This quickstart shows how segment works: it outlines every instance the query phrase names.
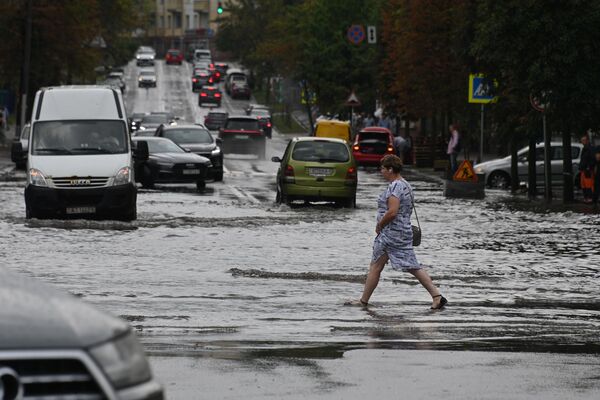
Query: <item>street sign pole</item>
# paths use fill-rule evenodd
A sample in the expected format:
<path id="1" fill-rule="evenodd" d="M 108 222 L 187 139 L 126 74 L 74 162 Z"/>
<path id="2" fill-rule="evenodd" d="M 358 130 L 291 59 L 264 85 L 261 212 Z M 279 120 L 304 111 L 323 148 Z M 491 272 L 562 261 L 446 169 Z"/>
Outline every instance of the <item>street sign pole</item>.
<path id="1" fill-rule="evenodd" d="M 481 120 L 480 145 L 479 158 L 478 162 L 480 163 L 483 162 L 483 156 L 484 128 L 484 103 L 482 103 L 481 106 Z"/>
<path id="2" fill-rule="evenodd" d="M 551 185 L 551 168 L 550 153 L 551 149 L 550 138 L 547 133 L 546 124 L 546 116 L 544 112 L 542 114 L 543 129 L 544 145 L 544 164 L 545 196 L 545 200 L 551 200 L 552 196 Z"/>

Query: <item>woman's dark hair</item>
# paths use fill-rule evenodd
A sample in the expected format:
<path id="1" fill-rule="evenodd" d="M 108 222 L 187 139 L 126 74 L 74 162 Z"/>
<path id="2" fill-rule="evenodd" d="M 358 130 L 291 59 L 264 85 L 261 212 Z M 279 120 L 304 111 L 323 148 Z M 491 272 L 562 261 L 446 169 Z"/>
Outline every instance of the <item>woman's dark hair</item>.
<path id="1" fill-rule="evenodd" d="M 380 165 L 385 168 L 390 168 L 392 169 L 394 173 L 398 173 L 402 171 L 402 161 L 398 156 L 390 154 L 388 154 L 381 159 Z"/>

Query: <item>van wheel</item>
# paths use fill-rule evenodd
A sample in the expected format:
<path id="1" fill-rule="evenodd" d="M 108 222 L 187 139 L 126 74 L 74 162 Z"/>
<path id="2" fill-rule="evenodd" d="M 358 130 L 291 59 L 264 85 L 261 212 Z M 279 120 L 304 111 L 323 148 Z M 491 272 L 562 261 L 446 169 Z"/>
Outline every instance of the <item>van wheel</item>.
<path id="1" fill-rule="evenodd" d="M 26 207 L 26 214 L 25 218 L 28 219 L 30 219 L 35 218 L 35 214 L 34 214 L 33 210 L 32 210 L 28 207 Z"/>
<path id="2" fill-rule="evenodd" d="M 133 221 L 137 219 L 137 207 L 135 204 L 133 207 L 128 213 L 124 214 L 122 218 L 121 219 L 122 221 L 126 221 L 128 222 Z"/>
<path id="3" fill-rule="evenodd" d="M 206 182 L 203 180 L 198 180 L 196 183 L 197 191 L 199 192 L 203 192 L 205 190 L 206 186 Z"/>

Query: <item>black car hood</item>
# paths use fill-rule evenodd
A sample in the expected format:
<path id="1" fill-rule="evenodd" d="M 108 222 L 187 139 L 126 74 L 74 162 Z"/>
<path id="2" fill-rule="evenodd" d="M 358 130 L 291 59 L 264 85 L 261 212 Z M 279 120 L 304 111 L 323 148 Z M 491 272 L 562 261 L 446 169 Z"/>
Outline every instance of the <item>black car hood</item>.
<path id="1" fill-rule="evenodd" d="M 186 143 L 184 144 L 180 144 L 181 147 L 192 152 L 197 153 L 202 153 L 209 152 L 215 149 L 216 148 L 216 144 L 212 143 L 208 144 L 192 143 Z"/>
<path id="2" fill-rule="evenodd" d="M 207 164 L 211 161 L 207 158 L 193 153 L 184 153 L 151 153 L 149 158 L 158 162 L 171 163 L 200 163 Z"/>
<path id="3" fill-rule="evenodd" d="M 0 282 L 0 349 L 6 350 L 15 349 L 32 349 L 79 348 L 86 347 L 106 341 L 129 330 L 129 326 L 123 321 L 100 311 L 76 297 L 58 292 L 54 289 L 31 278 L 11 273 L 0 267 L 1 278 Z"/>

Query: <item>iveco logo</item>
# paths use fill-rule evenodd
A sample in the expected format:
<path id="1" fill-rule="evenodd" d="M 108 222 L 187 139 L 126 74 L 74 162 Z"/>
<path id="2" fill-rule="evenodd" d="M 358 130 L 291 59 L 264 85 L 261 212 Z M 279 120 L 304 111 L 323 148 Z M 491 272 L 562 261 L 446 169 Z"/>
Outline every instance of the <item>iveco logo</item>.
<path id="1" fill-rule="evenodd" d="M 23 398 L 23 388 L 18 375 L 13 369 L 6 367 L 0 366 L 0 400 L 19 400 Z"/>
<path id="2" fill-rule="evenodd" d="M 75 178 L 74 178 L 70 180 L 70 185 L 74 186 L 89 185 L 91 184 L 91 179 Z"/>

